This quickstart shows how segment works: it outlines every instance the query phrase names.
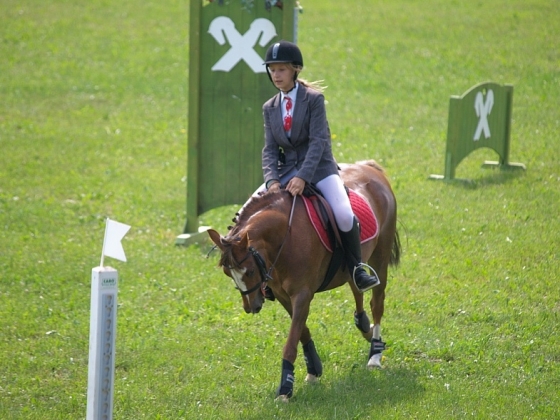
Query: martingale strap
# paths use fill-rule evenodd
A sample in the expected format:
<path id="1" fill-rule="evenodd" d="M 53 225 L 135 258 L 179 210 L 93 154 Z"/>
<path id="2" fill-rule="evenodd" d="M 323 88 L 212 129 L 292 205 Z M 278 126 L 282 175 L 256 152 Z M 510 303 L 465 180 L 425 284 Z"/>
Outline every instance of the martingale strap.
<path id="1" fill-rule="evenodd" d="M 272 278 L 267 271 L 265 262 L 263 258 L 259 253 L 254 247 L 249 247 L 248 249 L 251 253 L 255 260 L 255 262 L 259 270 L 259 271 L 261 278 L 261 282 L 265 283 L 270 280 L 272 279 Z"/>
<path id="2" fill-rule="evenodd" d="M 295 196 L 292 201 L 292 205 L 288 222 L 288 226 L 285 234 L 275 259 L 268 271 L 266 269 L 266 263 L 262 257 L 254 247 L 250 247 L 248 248 L 255 260 L 260 272 L 262 283 L 266 283 L 268 281 L 273 279 L 270 274 L 273 270 L 279 258 L 284 246 L 286 242 L 286 238 L 291 231 L 292 222 L 297 196 Z"/>

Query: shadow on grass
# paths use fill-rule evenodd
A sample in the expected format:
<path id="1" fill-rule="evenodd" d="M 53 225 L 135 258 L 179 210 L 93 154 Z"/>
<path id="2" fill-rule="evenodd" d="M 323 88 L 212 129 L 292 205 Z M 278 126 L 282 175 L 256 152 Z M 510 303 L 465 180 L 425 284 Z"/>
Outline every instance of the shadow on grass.
<path id="1" fill-rule="evenodd" d="M 418 383 L 416 373 L 410 370 L 402 368 L 390 368 L 371 371 L 358 367 L 346 375 L 337 379 L 322 378 L 320 383 L 311 385 L 298 381 L 294 390 L 294 395 L 288 404 L 274 401 L 274 395 L 270 395 L 270 403 L 265 404 L 262 412 L 256 410 L 253 416 L 247 419 L 277 418 L 295 418 L 318 419 L 345 418 L 374 418 L 375 410 L 384 406 L 392 407 L 400 402 L 419 398 L 424 392 L 423 386 Z"/>
<path id="2" fill-rule="evenodd" d="M 487 186 L 504 184 L 512 181 L 524 175 L 526 171 L 518 169 L 499 169 L 487 168 L 488 173 L 477 179 L 471 179 L 457 178 L 444 181 L 447 184 L 471 190 L 475 190 L 479 188 Z"/>

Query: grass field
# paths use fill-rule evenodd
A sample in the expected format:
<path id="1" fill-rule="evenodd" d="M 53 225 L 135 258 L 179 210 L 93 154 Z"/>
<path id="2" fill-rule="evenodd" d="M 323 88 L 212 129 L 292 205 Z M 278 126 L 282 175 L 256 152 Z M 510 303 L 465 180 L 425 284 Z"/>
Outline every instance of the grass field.
<path id="1" fill-rule="evenodd" d="M 450 419 L 552 419 L 560 413 L 560 261 L 560 48 L 560 10 L 553 0 L 489 0 L 484 3 L 458 0 L 302 1 L 299 36 L 306 63 L 305 78 L 325 80 L 334 153 L 340 162 L 373 157 L 388 169 L 399 204 L 399 225 L 404 251 L 401 267 L 390 272 L 382 337 L 388 344 L 382 371 L 365 370 L 368 347 L 353 325 L 351 295 L 347 287 L 316 296 L 308 323 L 326 370 L 319 386 L 305 386 L 303 357 L 297 359 L 295 396 L 290 404 L 274 403 L 288 318 L 278 304 L 268 303 L 257 317 L 243 314 L 239 294 L 216 266 L 216 255 L 206 258 L 209 244 L 175 248 L 174 243 L 184 224 L 187 135 L 188 1 L 2 0 L 0 18 L 0 407 L 0 419 L 85 419 L 86 403 L 91 269 L 98 265 L 106 216 L 133 226 L 123 242 L 129 262 L 110 261 L 120 275 L 114 419 Z M 457 169 L 457 176 L 470 182 L 445 183 L 426 179 L 432 173 L 443 173 L 449 97 L 487 80 L 515 85 L 510 161 L 525 163 L 527 171 L 509 172 L 480 168 L 481 161 L 498 159 L 491 149 L 476 150 Z M 200 221 L 224 233 L 237 206 L 231 205 L 204 213 Z"/>

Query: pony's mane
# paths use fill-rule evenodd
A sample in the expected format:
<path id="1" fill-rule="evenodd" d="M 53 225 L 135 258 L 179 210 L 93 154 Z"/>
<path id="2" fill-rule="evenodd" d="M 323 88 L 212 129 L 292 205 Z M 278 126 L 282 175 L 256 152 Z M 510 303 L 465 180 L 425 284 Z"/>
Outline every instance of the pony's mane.
<path id="1" fill-rule="evenodd" d="M 218 266 L 233 267 L 238 265 L 233 255 L 233 247 L 241 238 L 239 234 L 242 229 L 247 223 L 251 216 L 260 210 L 280 204 L 290 193 L 285 190 L 279 190 L 279 191 L 258 196 L 254 196 L 250 198 L 232 220 L 236 224 L 233 226 L 229 226 L 227 236 L 220 239 L 223 246 L 222 253 Z"/>
<path id="2" fill-rule="evenodd" d="M 263 195 L 251 197 L 243 206 L 232 220 L 236 225 L 228 227 L 230 230 L 229 236 L 233 233 L 238 231 L 240 227 L 244 226 L 252 215 L 263 209 L 277 204 L 290 194 L 290 193 L 283 189 L 276 192 L 263 194 Z"/>

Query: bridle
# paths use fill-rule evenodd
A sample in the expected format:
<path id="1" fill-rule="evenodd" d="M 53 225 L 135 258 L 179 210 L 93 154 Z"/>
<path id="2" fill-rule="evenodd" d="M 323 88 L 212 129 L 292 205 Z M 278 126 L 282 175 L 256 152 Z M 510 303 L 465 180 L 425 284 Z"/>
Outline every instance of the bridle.
<path id="1" fill-rule="evenodd" d="M 264 295 L 264 289 L 268 281 L 273 279 L 271 275 L 282 251 L 286 241 L 287 237 L 291 230 L 293 215 L 297 196 L 295 196 L 292 203 L 288 225 L 287 229 L 276 257 L 273 263 L 267 271 L 265 260 L 255 248 L 251 246 L 248 249 L 247 255 L 239 262 L 232 257 L 233 261 L 237 267 L 241 267 L 242 263 L 252 256 L 259 271 L 261 281 L 254 286 L 247 290 L 243 291 L 236 284 L 236 289 L 240 292 L 242 296 L 246 296 L 260 288 Z M 226 267 L 231 270 L 233 267 Z"/>
<path id="2" fill-rule="evenodd" d="M 259 253 L 254 247 L 249 247 L 247 256 L 238 264 L 240 264 L 248 258 L 252 256 L 259 271 L 260 276 L 261 280 L 260 283 L 256 283 L 253 287 L 245 291 L 241 290 L 236 286 L 243 297 L 255 291 L 260 288 L 263 289 L 268 281 L 272 279 L 270 274 L 273 269 L 272 265 L 267 273 L 266 264 L 263 257 Z"/>

